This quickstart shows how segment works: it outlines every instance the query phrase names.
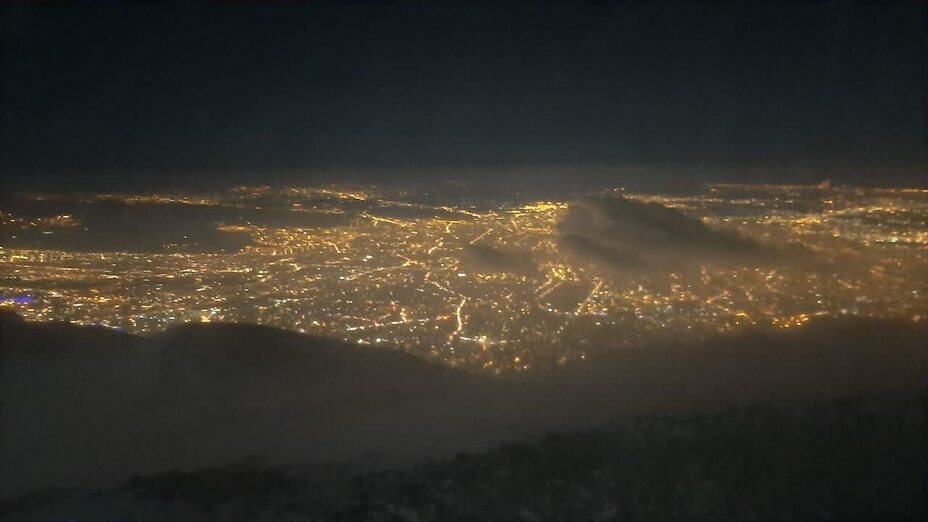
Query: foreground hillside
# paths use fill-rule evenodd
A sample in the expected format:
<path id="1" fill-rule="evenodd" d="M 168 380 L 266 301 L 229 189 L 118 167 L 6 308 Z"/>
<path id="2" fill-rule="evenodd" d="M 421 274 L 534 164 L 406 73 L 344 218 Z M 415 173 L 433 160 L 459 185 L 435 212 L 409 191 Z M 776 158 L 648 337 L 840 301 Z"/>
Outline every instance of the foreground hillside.
<path id="1" fill-rule="evenodd" d="M 838 400 L 789 402 L 778 406 L 754 404 L 709 414 L 643 416 L 586 431 L 552 434 L 527 442 L 501 445 L 489 451 L 438 460 L 409 469 L 360 473 L 344 467 L 273 468 L 254 461 L 190 472 L 170 472 L 135 478 L 114 489 L 88 494 L 47 492 L 6 504 L 9 520 L 100 520 L 397 520 L 419 521 L 514 520 L 922 520 L 927 514 L 924 502 L 926 464 L 924 393 L 894 393 Z"/>
<path id="2" fill-rule="evenodd" d="M 393 350 L 370 348 L 253 325 L 185 325 L 148 339 L 94 327 L 25 323 L 8 316 L 4 320 L 2 398 L 3 444 L 0 453 L 2 499 L 37 487 L 118 481 L 135 472 L 148 473 L 173 467 L 189 469 L 235 461 L 244 455 L 261 454 L 280 460 L 352 457 L 363 452 L 391 459 L 442 453 L 507 438 L 520 418 L 503 403 L 486 410 L 475 425 L 468 413 L 487 401 L 486 393 L 499 397 L 498 387 L 477 377 Z"/>
<path id="3" fill-rule="evenodd" d="M 262 456 L 270 466 L 354 461 L 372 470 L 407 467 L 425 459 L 483 450 L 501 442 L 525 440 L 550 432 L 585 430 L 634 415 L 721 411 L 738 404 L 842 398 L 921 389 L 925 385 L 927 334 L 923 323 L 883 320 L 819 321 L 782 334 L 749 333 L 693 345 L 671 345 L 599 354 L 587 364 L 518 380 L 484 378 L 425 361 L 392 349 L 365 347 L 255 325 L 189 324 L 152 337 L 137 337 L 101 328 L 24 322 L 14 315 L 0 314 L 3 374 L 0 384 L 2 443 L 0 447 L 0 500 L 15 498 L 37 489 L 52 487 L 111 488 L 135 474 L 150 475 L 173 469 L 183 472 L 226 465 L 249 456 Z"/>

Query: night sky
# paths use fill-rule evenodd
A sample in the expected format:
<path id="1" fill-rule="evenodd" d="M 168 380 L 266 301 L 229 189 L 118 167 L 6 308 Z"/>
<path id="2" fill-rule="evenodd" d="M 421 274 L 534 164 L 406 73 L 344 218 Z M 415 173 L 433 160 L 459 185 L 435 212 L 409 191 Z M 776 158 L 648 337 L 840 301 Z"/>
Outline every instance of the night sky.
<path id="1" fill-rule="evenodd" d="M 593 4 L 494 7 L 418 2 L 405 4 L 219 5 L 20 5 L 3 7 L 2 111 L 0 169 L 9 186 L 91 187 L 111 185 L 353 179 L 420 182 L 432 176 L 489 179 L 502 172 L 519 179 L 583 175 L 620 183 L 646 180 L 666 184 L 720 180 L 814 182 L 829 178 L 838 183 L 926 185 L 926 4 L 814 4 L 779 6 L 668 6 Z"/>

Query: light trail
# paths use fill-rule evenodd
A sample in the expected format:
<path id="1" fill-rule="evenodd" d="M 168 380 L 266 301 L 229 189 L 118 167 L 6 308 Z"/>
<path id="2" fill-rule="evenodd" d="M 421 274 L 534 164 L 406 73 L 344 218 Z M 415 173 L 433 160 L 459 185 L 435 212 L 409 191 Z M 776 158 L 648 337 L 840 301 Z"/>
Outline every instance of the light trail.
<path id="1" fill-rule="evenodd" d="M 362 213 L 361 216 L 369 219 L 375 222 L 383 222 L 394 225 L 406 228 L 409 224 L 407 223 L 394 219 L 375 216 L 367 213 Z"/>
<path id="2" fill-rule="evenodd" d="M 563 281 L 559 281 L 540 294 L 538 294 L 537 298 L 541 299 L 545 297 L 563 284 Z"/>
<path id="3" fill-rule="evenodd" d="M 442 285 L 435 281 L 430 279 L 432 272 L 430 271 L 425 274 L 425 282 L 437 287 L 441 290 L 450 294 L 455 295 L 462 297 L 466 297 L 464 295 L 458 292 L 452 290 Z"/>
<path id="4" fill-rule="evenodd" d="M 580 303 L 575 314 L 579 315 L 585 307 L 595 295 L 603 286 L 603 280 L 599 279 L 594 287 L 584 300 Z"/>
<path id="5" fill-rule="evenodd" d="M 492 228 L 488 228 L 487 230 L 469 242 L 472 245 L 476 243 L 491 233 L 494 229 Z"/>
<path id="6" fill-rule="evenodd" d="M 467 297 L 463 297 L 459 303 L 455 311 L 456 325 L 455 331 L 451 334 L 451 338 L 458 335 L 462 332 L 464 327 L 464 323 L 461 312 L 463 308 L 467 301 Z"/>
<path id="7" fill-rule="evenodd" d="M 353 281 L 361 277 L 380 272 L 391 271 L 403 268 L 407 266 L 412 263 L 407 261 L 402 264 L 394 266 L 376 268 L 351 275 L 352 276 L 345 277 L 344 281 Z"/>

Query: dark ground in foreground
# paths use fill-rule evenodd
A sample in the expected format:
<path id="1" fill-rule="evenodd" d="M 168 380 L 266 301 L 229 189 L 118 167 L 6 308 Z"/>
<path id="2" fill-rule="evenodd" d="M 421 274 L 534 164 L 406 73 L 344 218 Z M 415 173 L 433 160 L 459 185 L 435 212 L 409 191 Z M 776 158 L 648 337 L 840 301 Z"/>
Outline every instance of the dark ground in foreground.
<path id="1" fill-rule="evenodd" d="M 757 403 L 720 412 L 669 416 L 644 416 L 582 432 L 550 434 L 537 440 L 503 445 L 487 452 L 433 461 L 408 470 L 357 472 L 348 467 L 270 468 L 256 461 L 186 473 L 170 472 L 135 478 L 114 490 L 89 494 L 50 491 L 23 497 L 2 507 L 11 520 L 523 520 L 925 520 L 928 459 L 924 394 L 907 392 L 818 402 Z"/>

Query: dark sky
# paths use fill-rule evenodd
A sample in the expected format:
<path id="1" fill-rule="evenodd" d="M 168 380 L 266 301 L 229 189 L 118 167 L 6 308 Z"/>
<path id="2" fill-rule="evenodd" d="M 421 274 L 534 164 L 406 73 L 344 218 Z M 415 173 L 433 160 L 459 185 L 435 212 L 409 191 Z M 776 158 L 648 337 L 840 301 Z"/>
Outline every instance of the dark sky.
<path id="1" fill-rule="evenodd" d="M 587 4 L 494 7 L 421 2 L 383 5 L 354 4 L 141 6 L 116 3 L 70 6 L 21 4 L 3 9 L 1 173 L 14 184 L 160 183 L 227 179 L 274 183 L 289 176 L 373 172 L 385 179 L 419 179 L 435 173 L 459 177 L 491 172 L 593 172 L 600 177 L 660 178 L 665 181 L 746 180 L 926 184 L 926 4 L 845 4 L 682 6 Z"/>

